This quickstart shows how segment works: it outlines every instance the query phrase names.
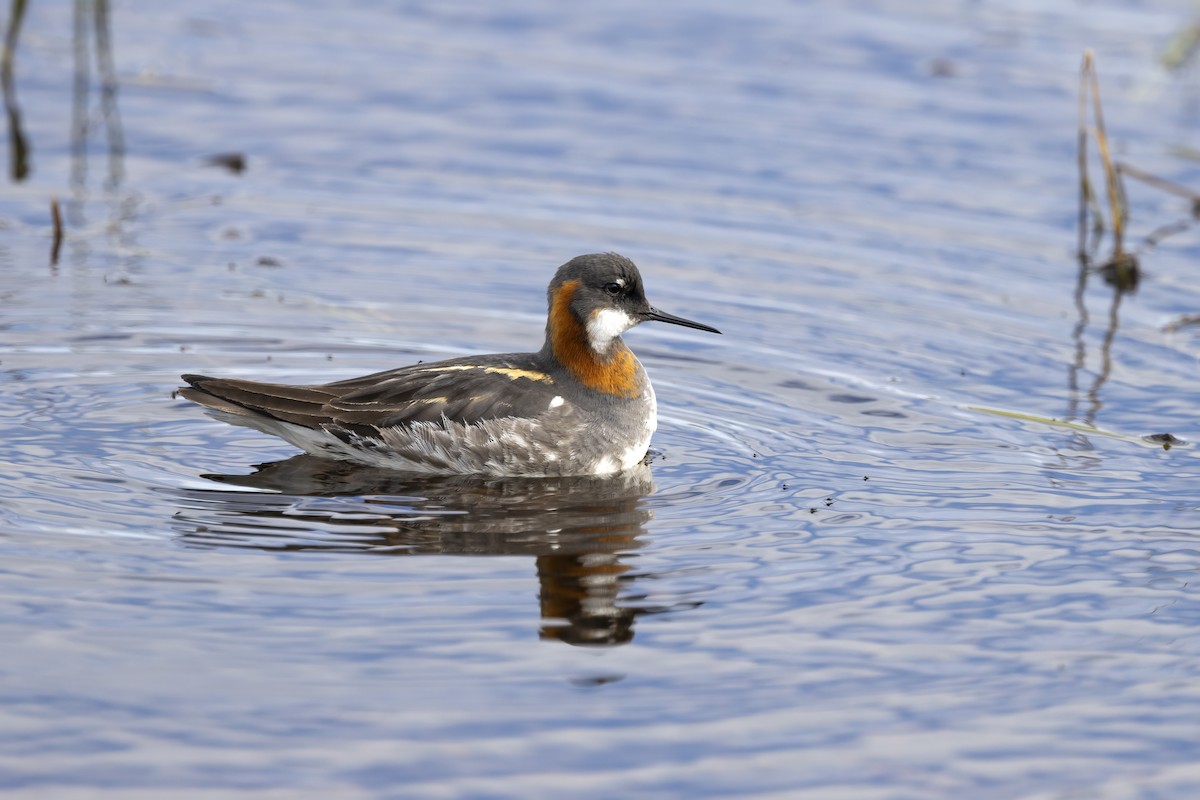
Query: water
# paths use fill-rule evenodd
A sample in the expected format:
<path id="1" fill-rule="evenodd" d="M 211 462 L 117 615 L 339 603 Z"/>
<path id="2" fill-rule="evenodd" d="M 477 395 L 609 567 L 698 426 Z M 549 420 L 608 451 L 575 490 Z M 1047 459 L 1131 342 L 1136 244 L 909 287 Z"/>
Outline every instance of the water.
<path id="1" fill-rule="evenodd" d="M 1200 566 L 1196 399 L 1200 327 L 1180 323 L 1200 311 L 1194 231 L 1142 253 L 1145 281 L 1119 304 L 1097 276 L 1076 296 L 1075 88 L 1083 48 L 1097 52 L 1109 127 L 1121 159 L 1198 188 L 1200 168 L 1182 155 L 1196 123 L 1195 74 L 1162 70 L 1158 54 L 1192 20 L 1183 4 L 822 4 L 617 3 L 586 9 L 529 1 L 488 10 L 469 3 L 209 4 L 202 10 L 129 1 L 110 10 L 120 131 L 105 126 L 93 75 L 86 146 L 72 149 L 72 4 L 32 3 L 16 57 L 16 90 L 32 171 L 0 196 L 0 741 L 0 791 L 16 797 L 527 797 L 702 796 L 848 798 L 1183 798 L 1200 792 L 1196 567 Z M 615 481 L 412 481 L 298 457 L 285 443 L 213 422 L 171 394 L 182 371 L 300 382 L 339 379 L 423 359 L 539 346 L 547 278 L 571 255 L 611 248 L 637 260 L 656 306 L 722 328 L 724 337 L 648 324 L 628 335 L 657 386 L 662 414 L 650 471 Z M 1131 182 L 1131 243 L 1188 213 L 1187 203 Z M 67 233 L 58 265 L 49 265 L 51 194 L 62 202 Z M 241 175 L 204 162 L 228 151 L 246 154 Z M 1165 432 L 1184 441 L 1168 450 L 1144 437 Z"/>

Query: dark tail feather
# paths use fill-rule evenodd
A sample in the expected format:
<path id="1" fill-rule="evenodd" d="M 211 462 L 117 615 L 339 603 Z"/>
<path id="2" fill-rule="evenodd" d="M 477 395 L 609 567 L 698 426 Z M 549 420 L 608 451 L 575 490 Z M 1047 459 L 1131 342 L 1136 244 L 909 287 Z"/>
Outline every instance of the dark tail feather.
<path id="1" fill-rule="evenodd" d="M 329 416 L 321 410 L 333 395 L 330 391 L 311 386 L 293 386 L 188 374 L 181 377 L 191 386 L 178 389 L 175 394 L 216 411 L 243 417 L 263 416 L 312 428 L 318 427 Z"/>

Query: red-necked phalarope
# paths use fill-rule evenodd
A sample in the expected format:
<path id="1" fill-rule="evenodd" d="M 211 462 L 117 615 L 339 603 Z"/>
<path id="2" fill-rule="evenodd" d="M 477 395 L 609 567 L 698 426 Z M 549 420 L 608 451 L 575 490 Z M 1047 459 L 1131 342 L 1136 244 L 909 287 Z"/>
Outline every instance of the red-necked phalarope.
<path id="1" fill-rule="evenodd" d="M 643 460 L 658 422 L 655 393 L 640 362 L 619 336 L 644 321 L 660 321 L 717 333 L 715 328 L 659 311 L 647 302 L 638 268 L 626 257 L 611 253 L 578 256 L 559 268 L 548 289 L 549 308 L 544 347 L 536 353 L 483 355 L 419 364 L 327 384 L 295 386 L 184 374 L 189 385 L 177 393 L 208 408 L 219 419 L 275 435 L 312 454 L 392 469 L 437 474 L 479 474 L 509 476 L 606 475 L 629 469 Z"/>

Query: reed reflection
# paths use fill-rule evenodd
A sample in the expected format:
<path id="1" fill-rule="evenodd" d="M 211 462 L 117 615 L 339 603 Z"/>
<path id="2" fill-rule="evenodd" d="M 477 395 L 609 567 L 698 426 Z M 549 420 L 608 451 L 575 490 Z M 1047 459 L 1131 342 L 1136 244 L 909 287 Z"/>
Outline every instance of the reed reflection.
<path id="1" fill-rule="evenodd" d="M 1099 356 L 1099 367 L 1095 371 L 1091 385 L 1086 389 L 1087 408 L 1081 411 L 1081 388 L 1079 376 L 1087 367 L 1087 350 L 1084 337 L 1090 321 L 1085 299 L 1088 275 L 1092 272 L 1099 272 L 1087 257 L 1081 257 L 1074 298 L 1077 318 L 1072 330 L 1074 357 L 1068 368 L 1068 382 L 1066 422 L 1081 421 L 1090 426 L 1095 425 L 1097 416 L 1103 405 L 1101 394 L 1103 387 L 1111 377 L 1113 364 L 1112 349 L 1119 327 L 1119 313 L 1122 297 L 1134 289 L 1110 282 L 1113 290 L 1107 317 L 1107 324 L 1101 342 Z"/>
<path id="2" fill-rule="evenodd" d="M 113 54 L 108 0 L 76 1 L 73 28 L 74 77 L 72 98 L 71 151 L 72 155 L 71 184 L 77 196 L 77 205 L 82 203 L 87 174 L 87 144 L 91 120 L 89 95 L 91 82 L 89 42 L 94 38 L 96 67 L 100 84 L 100 115 L 104 123 L 108 148 L 108 173 L 105 187 L 111 190 L 119 187 L 124 175 L 124 137 L 117 101 L 117 80 Z M 73 224 L 82 224 L 82 209 L 73 207 L 71 214 Z"/>
<path id="3" fill-rule="evenodd" d="M 386 555 L 528 555 L 534 559 L 540 589 L 541 637 L 578 645 L 616 645 L 631 641 L 637 616 L 667 609 L 632 605 L 621 600 L 635 577 L 626 558 L 639 547 L 644 523 L 653 516 L 640 501 L 654 489 L 648 468 L 617 477 L 570 477 L 531 479 L 414 476 L 300 455 L 286 460 L 262 465 L 251 475 L 206 475 L 216 482 L 263 491 L 195 490 L 183 492 L 176 522 L 184 540 L 193 545 L 296 551 L 359 552 Z"/>

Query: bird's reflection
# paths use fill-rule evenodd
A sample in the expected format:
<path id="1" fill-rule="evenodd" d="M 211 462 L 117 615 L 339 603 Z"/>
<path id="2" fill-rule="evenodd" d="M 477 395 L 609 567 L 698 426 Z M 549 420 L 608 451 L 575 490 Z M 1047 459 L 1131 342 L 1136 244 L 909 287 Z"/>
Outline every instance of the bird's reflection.
<path id="1" fill-rule="evenodd" d="M 654 489 L 648 467 L 615 478 L 571 477 L 532 479 L 412 476 L 302 455 L 259 466 L 251 475 L 206 475 L 218 483 L 261 490 L 192 490 L 184 492 L 176 519 L 185 541 L 195 545 L 285 550 L 357 551 L 393 555 L 445 554 L 534 556 L 540 588 L 541 637 L 579 645 L 616 645 L 631 641 L 637 615 L 665 610 L 620 602 L 634 576 L 624 557 L 640 546 L 638 539 L 652 514 L 640 501 Z"/>

